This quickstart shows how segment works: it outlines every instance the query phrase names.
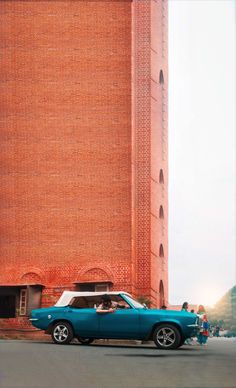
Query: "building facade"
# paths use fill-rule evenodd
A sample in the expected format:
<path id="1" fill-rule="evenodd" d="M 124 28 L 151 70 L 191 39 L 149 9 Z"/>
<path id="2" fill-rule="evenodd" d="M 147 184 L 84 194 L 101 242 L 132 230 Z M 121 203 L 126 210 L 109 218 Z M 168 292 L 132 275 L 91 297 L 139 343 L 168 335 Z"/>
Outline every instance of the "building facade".
<path id="1" fill-rule="evenodd" d="M 159 306 L 168 302 L 168 231 L 167 98 L 168 75 L 167 70 L 167 0 L 42 1 L 36 0 L 28 1 L 14 0 L 1 2 L 1 120 L 1 158 L 0 277 L 0 317 L 3 325 L 5 319 L 14 323 L 23 321 L 34 307 L 53 305 L 64 289 L 105 291 L 121 289 L 150 300 L 153 306 Z"/>

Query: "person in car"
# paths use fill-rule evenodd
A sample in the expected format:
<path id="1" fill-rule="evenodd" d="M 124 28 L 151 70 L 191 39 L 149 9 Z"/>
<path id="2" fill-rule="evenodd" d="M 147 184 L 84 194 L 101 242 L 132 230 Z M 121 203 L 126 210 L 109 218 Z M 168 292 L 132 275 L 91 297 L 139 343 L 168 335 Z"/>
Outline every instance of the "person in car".
<path id="1" fill-rule="evenodd" d="M 116 307 L 112 302 L 111 297 L 108 295 L 106 294 L 101 297 L 101 303 L 98 307 L 96 311 L 98 313 L 112 313 L 114 312 Z"/>

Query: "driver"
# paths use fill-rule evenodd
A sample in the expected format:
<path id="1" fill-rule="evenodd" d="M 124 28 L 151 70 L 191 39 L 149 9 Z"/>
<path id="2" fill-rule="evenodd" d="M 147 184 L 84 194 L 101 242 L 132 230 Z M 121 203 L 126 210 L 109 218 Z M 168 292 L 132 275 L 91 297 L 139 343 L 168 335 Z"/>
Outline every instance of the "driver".
<path id="1" fill-rule="evenodd" d="M 115 310 L 115 306 L 112 302 L 111 297 L 107 294 L 103 295 L 101 298 L 101 303 L 98 307 L 96 311 L 98 313 L 113 313 Z"/>

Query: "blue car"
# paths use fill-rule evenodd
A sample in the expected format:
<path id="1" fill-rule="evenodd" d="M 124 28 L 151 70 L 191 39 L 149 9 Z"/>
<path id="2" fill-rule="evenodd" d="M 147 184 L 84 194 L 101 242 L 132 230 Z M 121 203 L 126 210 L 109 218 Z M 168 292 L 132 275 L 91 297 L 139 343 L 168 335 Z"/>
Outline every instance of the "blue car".
<path id="1" fill-rule="evenodd" d="M 57 302 L 55 306 L 51 307 L 32 310 L 30 321 L 37 328 L 45 330 L 45 333 L 50 334 L 55 344 L 67 344 L 71 342 L 73 338 L 77 338 L 80 343 L 85 344 L 90 344 L 96 339 L 118 339 L 153 340 L 158 349 L 175 349 L 183 345 L 185 340 L 195 335 L 199 325 L 199 319 L 196 314 L 180 311 L 153 309 L 148 309 L 137 301 L 133 299 L 131 295 L 123 291 L 117 292 L 108 292 L 113 304 L 115 307 L 114 312 L 99 314 L 97 308 L 101 302 L 101 298 L 104 293 L 98 292 L 81 292 L 65 291 Z"/>

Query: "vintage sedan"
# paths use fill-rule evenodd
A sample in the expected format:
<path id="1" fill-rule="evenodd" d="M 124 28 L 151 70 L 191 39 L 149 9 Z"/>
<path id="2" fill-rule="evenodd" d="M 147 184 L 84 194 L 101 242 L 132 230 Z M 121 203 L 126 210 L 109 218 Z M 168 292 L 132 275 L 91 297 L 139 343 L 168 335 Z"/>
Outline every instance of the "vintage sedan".
<path id="1" fill-rule="evenodd" d="M 51 307 L 32 310 L 30 321 L 35 327 L 43 330 L 52 336 L 52 340 L 57 344 L 67 344 L 71 342 L 73 338 L 77 338 L 80 343 L 85 344 L 90 344 L 96 339 L 118 339 L 153 340 L 159 349 L 175 349 L 183 345 L 186 339 L 195 335 L 199 324 L 197 315 L 188 312 L 180 311 L 153 309 L 148 309 L 137 301 L 129 294 L 123 291 L 109 292 L 112 302 L 116 307 L 113 313 L 98 314 L 96 310 L 101 301 L 101 298 L 104 292 L 81 292 L 65 291 L 57 302 L 55 306 Z"/>

